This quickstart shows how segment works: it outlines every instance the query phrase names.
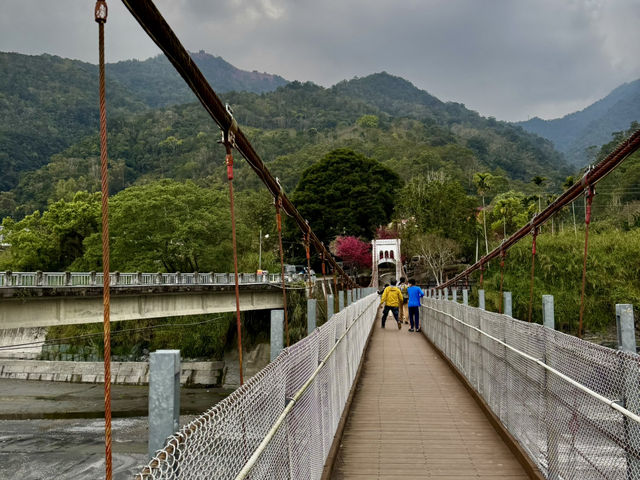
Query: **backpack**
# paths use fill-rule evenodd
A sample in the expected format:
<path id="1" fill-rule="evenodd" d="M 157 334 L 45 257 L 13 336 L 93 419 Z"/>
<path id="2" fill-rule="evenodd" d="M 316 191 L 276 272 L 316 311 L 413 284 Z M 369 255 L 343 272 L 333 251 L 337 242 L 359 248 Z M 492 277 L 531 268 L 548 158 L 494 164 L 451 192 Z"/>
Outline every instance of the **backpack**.
<path id="1" fill-rule="evenodd" d="M 408 292 L 408 288 L 406 284 L 402 284 L 400 287 L 401 292 L 403 297 L 403 303 L 407 303 L 409 298 Z"/>

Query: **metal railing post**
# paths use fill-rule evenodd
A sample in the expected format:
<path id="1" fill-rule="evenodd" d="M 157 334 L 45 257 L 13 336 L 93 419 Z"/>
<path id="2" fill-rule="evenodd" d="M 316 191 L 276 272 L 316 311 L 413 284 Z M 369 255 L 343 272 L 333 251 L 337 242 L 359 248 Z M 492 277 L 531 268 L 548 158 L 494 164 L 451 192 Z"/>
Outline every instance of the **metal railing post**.
<path id="1" fill-rule="evenodd" d="M 512 317 L 512 293 L 510 292 L 505 291 L 503 294 L 504 314 L 510 317 Z"/>
<path id="2" fill-rule="evenodd" d="M 547 453 L 548 475 L 549 480 L 560 480 L 560 460 L 559 443 L 560 435 L 552 415 L 552 411 L 554 407 L 551 401 L 552 396 L 549 387 L 549 375 L 546 369 L 544 372 L 543 381 L 544 385 L 545 407 L 545 421 L 546 431 Z M 543 326 L 550 330 L 555 330 L 554 307 L 554 297 L 551 295 L 542 295 L 543 311 Z M 547 335 L 543 332 L 545 343 L 544 356 L 543 360 L 545 364 L 548 364 L 546 340 Z"/>
<path id="3" fill-rule="evenodd" d="M 270 361 L 274 361 L 283 349 L 284 317 L 284 310 L 280 309 L 278 310 L 271 310 L 270 315 Z"/>
<path id="4" fill-rule="evenodd" d="M 316 299 L 311 298 L 307 300 L 307 335 L 310 335 L 316 328 Z"/>
<path id="5" fill-rule="evenodd" d="M 327 312 L 326 316 L 327 318 L 327 322 L 334 314 L 334 305 L 335 307 L 334 300 L 334 296 L 333 294 L 329 294 L 328 296 L 327 294 Z"/>
<path id="6" fill-rule="evenodd" d="M 554 307 L 554 299 L 553 295 L 542 295 L 543 312 L 543 325 L 551 330 L 555 330 Z"/>
<path id="7" fill-rule="evenodd" d="M 156 451 L 163 448 L 165 439 L 171 435 L 179 429 L 180 399 L 180 350 L 159 350 L 150 354 L 149 367 L 149 407 L 148 411 L 149 425 L 148 453 L 150 459 L 154 456 Z"/>
<path id="8" fill-rule="evenodd" d="M 635 354 L 637 350 L 636 344 L 633 305 L 629 304 L 616 304 L 616 318 L 618 345 L 619 350 Z M 634 422 L 629 422 L 625 417 L 624 424 L 625 438 L 629 447 L 626 454 L 627 468 L 627 479 L 631 480 L 640 477 L 640 458 L 633 453 L 640 451 L 640 425 Z M 635 413 L 640 413 L 640 392 L 638 388 L 639 374 L 637 367 L 629 362 L 624 362 L 624 407 Z"/>

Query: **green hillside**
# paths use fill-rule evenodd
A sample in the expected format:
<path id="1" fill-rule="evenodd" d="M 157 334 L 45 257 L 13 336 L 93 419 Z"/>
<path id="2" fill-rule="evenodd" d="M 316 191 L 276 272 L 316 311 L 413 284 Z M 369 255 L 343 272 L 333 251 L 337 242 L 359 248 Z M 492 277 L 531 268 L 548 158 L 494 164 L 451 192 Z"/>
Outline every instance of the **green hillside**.
<path id="1" fill-rule="evenodd" d="M 547 190 L 558 191 L 569 170 L 548 141 L 506 123 L 483 117 L 459 104 L 445 103 L 400 78 L 384 72 L 343 82 L 327 89 L 311 83 L 292 82 L 267 93 L 223 92 L 226 87 L 265 89 L 284 81 L 280 77 L 258 74 L 246 76 L 225 61 L 202 52 L 194 56 L 205 74 L 219 79 L 211 83 L 233 107 L 236 118 L 262 157 L 289 192 L 294 190 L 303 170 L 335 148 L 350 148 L 383 163 L 406 180 L 429 171 L 443 171 L 461 183 L 467 191 L 474 193 L 473 174 L 484 170 L 511 179 L 519 189 L 531 190 L 529 183 L 534 176 L 547 176 Z M 0 92 L 4 119 L 0 154 L 8 173 L 0 189 L 0 216 L 22 217 L 61 199 L 69 199 L 79 190 L 96 191 L 99 187 L 97 121 L 96 66 L 50 56 L 31 57 L 17 54 L 2 54 L 3 68 L 11 73 L 11 81 L 3 77 Z M 170 74 L 172 69 L 162 56 L 142 62 L 131 61 L 108 65 L 108 100 L 110 183 L 112 194 L 140 182 L 163 178 L 195 181 L 203 185 L 217 184 L 223 179 L 223 156 L 217 128 L 198 103 L 169 105 L 194 96 L 182 97 Z M 252 171 L 239 161 L 236 176 L 239 189 L 259 189 L 259 181 Z"/>
<path id="2" fill-rule="evenodd" d="M 32 56 L 0 52 L 0 172 L 0 193 L 15 186 L 22 172 L 36 169 L 48 163 L 51 155 L 59 152 L 98 129 L 99 114 L 98 109 L 98 71 L 95 65 L 48 55 Z M 145 104 L 116 82 L 109 81 L 107 85 L 109 96 L 109 116 L 115 118 L 125 113 L 130 114 L 145 110 Z"/>

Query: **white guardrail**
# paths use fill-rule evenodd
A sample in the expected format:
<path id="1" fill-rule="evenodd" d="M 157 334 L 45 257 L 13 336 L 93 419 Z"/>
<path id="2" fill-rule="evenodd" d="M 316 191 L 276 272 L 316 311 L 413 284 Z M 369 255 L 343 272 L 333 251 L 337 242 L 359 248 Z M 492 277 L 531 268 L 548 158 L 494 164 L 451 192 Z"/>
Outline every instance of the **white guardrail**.
<path id="1" fill-rule="evenodd" d="M 346 307 L 304 339 L 283 350 L 277 358 L 228 397 L 185 426 L 167 440 L 166 445 L 135 478 L 140 480 L 209 478 L 216 479 L 320 479 L 336 431 L 361 360 L 367 340 L 375 319 L 379 302 L 378 294 L 365 290 L 369 295 Z"/>
<path id="2" fill-rule="evenodd" d="M 110 283 L 112 287 L 124 286 L 128 287 L 162 285 L 220 285 L 235 284 L 235 273 L 139 273 L 129 273 L 111 272 L 110 277 Z M 77 287 L 102 286 L 104 274 L 95 272 L 0 272 L 0 287 Z M 239 284 L 281 283 L 281 274 L 239 273 Z M 297 274 L 285 276 L 286 283 L 305 281 L 307 276 Z"/>
<path id="3" fill-rule="evenodd" d="M 421 310 L 423 332 L 444 354 L 468 381 L 547 478 L 556 480 L 565 479 L 640 479 L 640 356 L 594 344 L 533 323 L 528 323 L 503 315 L 459 304 L 453 301 L 425 298 Z"/>

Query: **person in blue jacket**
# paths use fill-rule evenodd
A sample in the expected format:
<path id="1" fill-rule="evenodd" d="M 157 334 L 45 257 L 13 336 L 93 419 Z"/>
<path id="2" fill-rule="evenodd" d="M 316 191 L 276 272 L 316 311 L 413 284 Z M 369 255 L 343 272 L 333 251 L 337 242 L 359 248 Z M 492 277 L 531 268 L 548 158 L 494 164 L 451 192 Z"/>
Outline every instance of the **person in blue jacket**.
<path id="1" fill-rule="evenodd" d="M 410 324 L 409 332 L 420 332 L 419 309 L 421 303 L 421 299 L 424 295 L 424 293 L 420 287 L 416 286 L 416 282 L 413 278 L 409 280 L 409 288 L 407 289 L 409 298 L 408 301 L 408 305 Z"/>

